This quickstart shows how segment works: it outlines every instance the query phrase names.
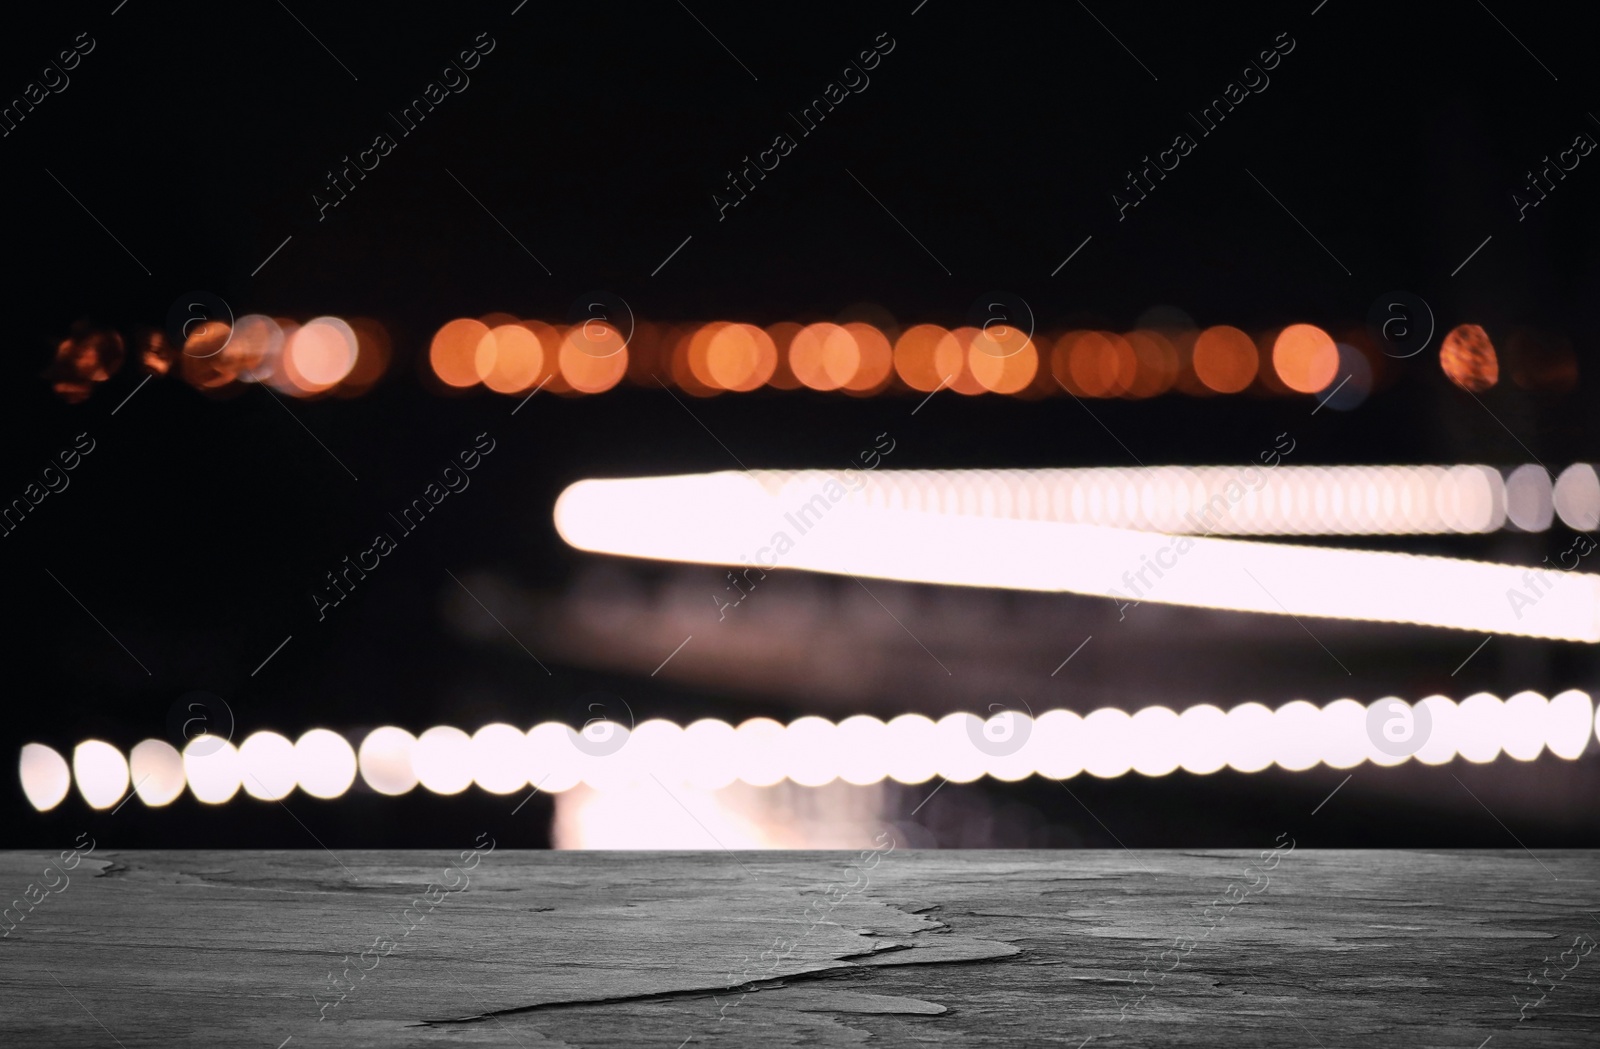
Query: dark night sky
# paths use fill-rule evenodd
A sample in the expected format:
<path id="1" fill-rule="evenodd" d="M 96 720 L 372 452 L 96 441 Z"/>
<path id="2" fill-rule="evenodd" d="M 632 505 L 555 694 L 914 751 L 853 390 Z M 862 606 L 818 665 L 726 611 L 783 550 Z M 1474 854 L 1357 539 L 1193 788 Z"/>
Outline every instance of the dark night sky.
<path id="1" fill-rule="evenodd" d="M 1254 4 L 1092 5 L 1137 60 L 1079 5 L 784 5 L 524 5 L 290 5 L 325 47 L 279 5 L 101 3 L 14 15 L 0 43 L 0 96 L 12 98 L 82 32 L 96 41 L 60 94 L 51 94 L 0 143 L 6 211 L 5 499 L 83 431 L 99 442 L 73 480 L 3 542 L 11 610 L 9 735 L 66 745 L 95 732 L 124 743 L 159 734 L 168 704 L 190 688 L 228 695 L 251 728 L 478 720 L 459 686 L 482 657 L 439 624 L 440 569 L 497 571 L 535 585 L 560 583 L 573 561 L 549 525 L 552 498 L 578 476 L 727 468 L 727 455 L 658 391 L 628 387 L 590 400 L 549 398 L 511 420 L 504 397 L 439 395 L 418 379 L 417 358 L 445 319 L 497 310 L 559 322 L 577 296 L 600 287 L 624 297 L 644 320 L 809 320 L 872 301 L 906 322 L 962 323 L 975 297 L 997 288 L 1025 298 L 1043 326 L 1125 326 L 1159 303 L 1253 330 L 1295 321 L 1358 326 L 1379 294 L 1403 288 L 1428 300 L 1443 331 L 1461 322 L 1542 328 L 1572 340 L 1583 382 L 1559 396 L 1501 387 L 1484 398 L 1508 430 L 1445 384 L 1432 352 L 1395 364 L 1388 386 L 1355 413 L 1318 415 L 1305 462 L 1528 462 L 1530 451 L 1554 468 L 1600 453 L 1585 405 L 1593 393 L 1599 156 L 1581 165 L 1520 222 L 1511 198 L 1529 169 L 1585 133 L 1598 136 L 1586 20 L 1575 7 L 1495 9 L 1536 58 L 1480 5 Z M 356 481 L 258 390 L 210 400 L 174 381 L 154 382 L 113 418 L 110 413 L 139 380 L 130 366 L 82 405 L 61 405 L 38 376 L 70 323 L 84 317 L 126 330 L 160 322 L 176 297 L 195 288 L 223 296 L 238 313 L 372 315 L 389 327 L 397 363 L 366 397 L 293 406 Z M 965 398 L 918 431 L 895 466 L 1123 465 L 1123 453 L 1065 397 L 1031 402 Z M 752 467 L 840 461 L 881 426 L 878 401 L 768 391 L 697 404 L 707 424 Z M 1148 462 L 1240 462 L 1305 409 L 1298 401 L 1169 397 L 1098 404 L 1101 417 Z M 328 623 L 316 623 L 307 590 L 480 431 L 501 442 L 467 497 Z M 1121 222 L 1112 200 L 1129 169 L 1195 126 L 1189 120 L 1284 32 L 1294 51 Z M 495 41 L 464 87 L 404 138 L 389 120 L 483 32 Z M 790 119 L 884 32 L 895 41 L 864 87 L 804 138 Z M 323 221 L 313 201 L 329 169 L 386 130 L 398 144 Z M 781 131 L 798 138 L 792 153 L 721 220 L 711 195 Z M 558 682 L 519 681 L 528 714 L 559 715 L 595 676 L 564 669 Z M 195 823 L 124 811 L 130 842 L 185 843 Z M 46 841 L 83 812 L 25 816 L 22 837 Z M 144 675 L 51 579 L 48 568 L 149 667 Z M 448 804 L 415 798 L 406 817 L 425 830 L 449 822 Z M 299 834 L 235 813 L 241 843 Z M 717 710 L 661 685 L 657 710 Z M 297 640 L 260 678 L 248 673 L 288 633 Z M 348 815 L 335 833 L 367 842 Z"/>

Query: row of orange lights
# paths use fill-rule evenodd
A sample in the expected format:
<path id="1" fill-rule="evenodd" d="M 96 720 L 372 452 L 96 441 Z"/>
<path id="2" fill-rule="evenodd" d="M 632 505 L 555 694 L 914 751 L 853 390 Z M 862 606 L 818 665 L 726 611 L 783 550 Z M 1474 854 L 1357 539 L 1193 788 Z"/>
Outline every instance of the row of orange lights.
<path id="1" fill-rule="evenodd" d="M 674 327 L 640 322 L 625 332 L 603 320 L 562 327 L 502 314 L 449 320 L 431 339 L 424 373 L 451 390 L 481 387 L 509 395 L 539 389 L 572 394 L 602 393 L 623 382 L 672 385 L 698 397 L 768 388 L 836 391 L 861 397 L 893 389 L 926 393 L 947 387 L 959 394 L 1049 395 L 1063 390 L 1075 396 L 1145 398 L 1175 390 L 1195 396 L 1241 392 L 1318 394 L 1336 384 L 1358 402 L 1387 368 L 1360 331 L 1340 341 L 1315 324 L 1294 324 L 1255 336 L 1228 325 L 1183 330 L 1144 328 L 1123 334 L 1088 329 L 1034 337 L 1014 327 L 956 328 L 921 323 L 893 333 L 867 322 L 755 325 L 722 321 Z M 256 314 L 194 327 L 180 352 L 155 330 L 139 336 L 136 347 L 141 370 L 160 375 L 175 371 L 195 387 L 217 392 L 241 383 L 264 383 L 296 397 L 360 395 L 382 378 L 392 358 L 390 337 L 380 323 L 364 318 L 319 317 L 303 323 Z M 64 340 L 49 374 L 67 400 L 80 400 L 121 366 L 123 343 L 115 332 L 97 332 Z M 1475 393 L 1497 385 L 1500 370 L 1494 346 L 1482 327 L 1462 324 L 1445 335 L 1439 351 L 1440 367 L 1452 382 Z M 1515 332 L 1512 350 L 1536 363 L 1526 376 L 1513 369 L 1517 383 L 1530 388 L 1569 389 L 1576 384 L 1576 364 L 1570 353 L 1519 351 Z"/>
<path id="2" fill-rule="evenodd" d="M 1253 386 L 1266 392 L 1315 394 L 1331 386 L 1340 369 L 1340 349 L 1331 335 L 1312 324 L 1294 324 L 1256 339 L 1237 328 L 1221 324 L 1198 332 L 1140 330 L 1125 334 L 1075 330 L 1052 338 L 1032 336 L 1014 327 L 945 327 L 919 323 L 891 337 L 871 323 L 777 323 L 766 327 L 722 321 L 676 328 L 642 324 L 626 335 L 608 322 L 594 321 L 565 328 L 499 315 L 451 320 L 433 337 L 429 357 L 434 376 L 447 386 L 462 389 L 481 385 L 501 393 L 519 393 L 539 386 L 559 392 L 600 393 L 627 378 L 644 383 L 667 382 L 696 395 L 751 391 L 763 387 L 872 394 L 897 386 L 927 393 L 946 386 L 961 394 L 1046 394 L 1060 387 L 1077 396 L 1144 398 L 1176 389 L 1193 394 L 1238 393 Z"/>

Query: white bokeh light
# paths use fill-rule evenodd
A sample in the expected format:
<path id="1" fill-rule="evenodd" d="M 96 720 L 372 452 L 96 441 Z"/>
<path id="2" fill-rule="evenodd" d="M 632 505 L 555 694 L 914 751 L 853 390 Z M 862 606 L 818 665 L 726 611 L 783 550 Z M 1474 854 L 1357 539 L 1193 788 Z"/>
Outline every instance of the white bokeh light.
<path id="1" fill-rule="evenodd" d="M 120 750 L 108 743 L 96 739 L 80 743 L 74 750 L 73 763 L 73 774 L 80 794 L 93 809 L 105 809 L 117 804 L 125 794 L 130 783 L 127 763 Z"/>
<path id="2" fill-rule="evenodd" d="M 31 805 L 38 811 L 48 811 L 60 804 L 70 790 L 72 779 L 71 771 L 65 758 L 58 752 L 45 744 L 29 743 L 22 747 L 19 763 L 19 773 L 24 793 Z"/>
<path id="3" fill-rule="evenodd" d="M 256 732 L 240 744 L 238 754 L 242 773 L 241 784 L 246 793 L 260 800 L 276 801 L 287 797 L 296 787 L 296 771 L 295 746 L 289 739 L 275 732 Z"/>
<path id="4" fill-rule="evenodd" d="M 1251 702 L 1232 707 L 1227 714 L 1227 764 L 1238 772 L 1259 772 L 1273 763 L 1274 755 L 1273 712 L 1262 704 Z"/>
<path id="5" fill-rule="evenodd" d="M 1555 485 L 1553 495 L 1554 509 L 1564 524 L 1577 532 L 1591 532 L 1600 526 L 1600 476 L 1590 464 L 1578 463 L 1567 467 L 1560 475 Z"/>
<path id="6" fill-rule="evenodd" d="M 357 772 L 356 752 L 342 735 L 325 729 L 313 729 L 303 734 L 294 744 L 295 778 L 300 789 L 311 796 L 322 799 L 337 798 L 346 792 L 353 783 Z"/>
<path id="7" fill-rule="evenodd" d="M 938 774 L 936 755 L 936 726 L 930 718 L 916 714 L 903 714 L 890 720 L 887 727 L 889 741 L 883 756 L 885 768 L 889 777 L 902 784 L 915 785 L 926 782 Z"/>
<path id="8" fill-rule="evenodd" d="M 771 786 L 785 778 L 785 727 L 771 718 L 753 718 L 741 723 L 736 730 L 736 764 L 739 779 L 752 786 Z"/>
<path id="9" fill-rule="evenodd" d="M 1506 700 L 1502 717 L 1503 749 L 1508 756 L 1520 761 L 1532 761 L 1538 758 L 1548 738 L 1548 701 L 1541 695 L 1527 690 L 1513 695 Z"/>
<path id="10" fill-rule="evenodd" d="M 419 781 L 412 766 L 412 757 L 417 741 L 407 730 L 392 726 L 384 726 L 373 730 L 364 739 L 358 752 L 358 764 L 362 778 L 372 789 L 381 794 L 395 796 L 407 793 L 416 787 Z"/>
<path id="11" fill-rule="evenodd" d="M 974 781 L 985 774 L 989 757 L 975 746 L 971 735 L 974 715 L 964 712 L 946 714 L 936 722 L 933 737 L 938 774 L 952 783 L 966 783 Z"/>
<path id="12" fill-rule="evenodd" d="M 1458 705 L 1447 697 L 1439 694 L 1423 698 L 1416 706 L 1425 708 L 1430 729 L 1428 737 L 1413 755 L 1419 762 L 1430 765 L 1442 765 L 1454 760 L 1457 755 L 1460 730 Z"/>
<path id="13" fill-rule="evenodd" d="M 1051 779 L 1064 780 L 1081 774 L 1084 767 L 1084 733 L 1082 716 L 1074 712 L 1065 710 L 1050 710 L 1034 720 L 1033 734 L 1027 747 L 1033 754 L 1033 763 L 1038 774 Z"/>
<path id="14" fill-rule="evenodd" d="M 297 785 L 316 798 L 336 798 L 348 791 L 358 773 L 379 794 L 403 794 L 420 783 L 437 794 L 457 794 L 476 781 L 490 793 L 510 794 L 532 785 L 549 794 L 583 785 L 602 792 L 663 786 L 715 792 L 736 782 L 767 788 L 785 780 L 813 789 L 836 781 L 864 787 L 889 779 L 912 786 L 937 778 L 963 784 L 985 777 L 1014 782 L 1034 775 L 1061 780 L 1087 773 L 1105 779 L 1138 772 L 1156 778 L 1179 769 L 1201 776 L 1228 767 L 1248 774 L 1275 764 L 1288 771 L 1353 768 L 1364 761 L 1390 767 L 1410 760 L 1437 767 L 1457 758 L 1484 764 L 1502 755 L 1530 763 L 1546 751 L 1566 761 L 1582 757 L 1600 730 L 1600 717 L 1589 694 L 1571 689 L 1549 700 L 1534 691 L 1519 692 L 1506 701 L 1482 692 L 1458 703 L 1437 694 L 1411 704 L 1389 695 L 1366 705 L 1344 698 L 1320 707 L 1300 699 L 1273 710 L 1252 701 L 1225 712 L 1208 703 L 1188 708 L 1099 709 L 1086 717 L 1058 708 L 1037 717 L 1007 710 L 986 722 L 967 712 L 950 713 L 935 722 L 922 715 L 900 715 L 886 724 L 863 714 L 835 722 L 809 715 L 787 726 L 763 717 L 735 726 L 705 718 L 685 728 L 660 718 L 594 740 L 561 723 L 546 722 L 525 733 L 507 724 L 484 725 L 473 737 L 453 726 L 434 727 L 416 739 L 394 726 L 376 729 L 363 741 L 359 760 L 342 734 L 314 728 L 293 744 L 274 732 L 256 732 L 239 747 L 202 735 L 180 755 L 159 739 L 140 742 L 126 761 L 112 745 L 91 739 L 78 745 L 71 765 L 47 745 L 28 744 L 20 751 L 19 772 L 28 801 L 41 812 L 60 804 L 75 779 L 91 807 L 118 805 L 130 786 L 152 807 L 173 802 L 186 784 L 203 803 L 221 804 L 243 789 L 260 800 L 281 800 Z"/>
<path id="15" fill-rule="evenodd" d="M 1591 724 L 1593 705 L 1588 694 L 1577 690 L 1568 690 L 1551 698 L 1547 719 L 1547 746 L 1551 753 L 1568 760 L 1575 760 L 1585 753 L 1592 737 Z"/>
<path id="16" fill-rule="evenodd" d="M 497 723 L 483 726 L 473 736 L 471 742 L 471 758 L 474 780 L 480 788 L 495 794 L 509 794 L 528 786 L 529 757 L 525 732 L 507 724 Z"/>
<path id="17" fill-rule="evenodd" d="M 821 786 L 838 778 L 839 762 L 835 748 L 837 729 L 833 723 L 820 717 L 805 716 L 796 719 L 786 727 L 783 738 L 783 763 L 789 779 L 804 786 Z"/>
<path id="18" fill-rule="evenodd" d="M 1155 706 L 1142 709 L 1132 716 L 1130 727 L 1134 744 L 1133 770 L 1147 776 L 1165 776 L 1177 768 L 1182 757 L 1181 718 L 1177 713 L 1165 707 Z"/>
<path id="19" fill-rule="evenodd" d="M 1203 704 L 1186 709 L 1180 716 L 1181 742 L 1179 761 L 1182 768 L 1191 773 L 1204 775 L 1216 772 L 1227 765 L 1227 740 L 1228 726 L 1226 713 L 1214 705 Z"/>
<path id="20" fill-rule="evenodd" d="M 1380 766 L 1397 766 L 1411 759 L 1413 752 L 1422 745 L 1421 728 L 1416 711 L 1410 704 L 1395 696 L 1386 696 L 1373 700 L 1368 707 L 1366 760 Z"/>
<path id="21" fill-rule="evenodd" d="M 161 807 L 173 802 L 183 792 L 186 782 L 181 753 L 164 740 L 146 739 L 135 745 L 129 753 L 130 774 L 137 794 L 147 807 Z"/>
<path id="22" fill-rule="evenodd" d="M 1547 530 L 1551 525 L 1554 512 L 1552 483 L 1548 472 L 1542 465 L 1526 464 L 1515 469 L 1507 476 L 1505 484 L 1507 515 L 1513 525 L 1525 531 L 1538 532 Z"/>
<path id="23" fill-rule="evenodd" d="M 876 717 L 858 715 L 844 719 L 839 723 L 835 738 L 839 778 L 852 785 L 867 785 L 881 781 L 888 775 L 884 755 L 889 743 L 888 727 Z"/>
<path id="24" fill-rule="evenodd" d="M 706 718 L 695 721 L 685 728 L 683 737 L 689 785 L 698 789 L 712 791 L 722 789 L 737 780 L 737 766 L 734 753 L 736 736 L 734 726 L 718 719 Z"/>
<path id="25" fill-rule="evenodd" d="M 609 758 L 591 759 L 579 747 L 577 742 L 586 739 L 588 730 L 579 731 L 557 722 L 542 722 L 527 733 L 530 768 L 529 779 L 543 793 L 562 793 L 588 780 L 593 786 L 598 780 L 594 770 L 603 770 Z M 623 743 L 623 751 L 627 749 L 628 743 Z"/>
<path id="26" fill-rule="evenodd" d="M 1295 700 L 1277 709 L 1273 715 L 1273 761 L 1282 768 L 1291 771 L 1301 771 L 1314 767 L 1321 760 L 1321 739 L 1324 729 L 1322 709 L 1304 700 Z"/>
<path id="27" fill-rule="evenodd" d="M 435 726 L 424 731 L 418 738 L 412 757 L 413 768 L 420 783 L 433 793 L 445 795 L 458 794 L 469 786 L 473 779 L 471 738 L 461 729 L 450 726 Z"/>
<path id="28" fill-rule="evenodd" d="M 1320 735 L 1318 739 L 1318 760 L 1334 769 L 1349 769 L 1361 764 L 1366 758 L 1368 747 L 1366 732 L 1367 707 L 1352 699 L 1344 698 L 1335 701 L 1322 708 Z"/>
<path id="29" fill-rule="evenodd" d="M 214 805 L 228 802 L 241 788 L 243 768 L 236 749 L 232 743 L 219 737 L 202 734 L 189 742 L 182 754 L 185 775 L 191 793 L 201 802 Z"/>
<path id="30" fill-rule="evenodd" d="M 1456 745 L 1460 756 L 1475 763 L 1493 762 L 1504 746 L 1504 703 L 1497 697 L 1488 693 L 1479 693 L 1468 697 L 1460 703 L 1458 711 L 1459 738 Z"/>
<path id="31" fill-rule="evenodd" d="M 1083 721 L 1085 758 L 1084 763 L 1085 771 L 1100 778 L 1112 778 L 1124 775 L 1132 768 L 1135 755 L 1132 725 L 1132 718 L 1127 712 L 1110 708 L 1101 708 L 1090 713 Z"/>

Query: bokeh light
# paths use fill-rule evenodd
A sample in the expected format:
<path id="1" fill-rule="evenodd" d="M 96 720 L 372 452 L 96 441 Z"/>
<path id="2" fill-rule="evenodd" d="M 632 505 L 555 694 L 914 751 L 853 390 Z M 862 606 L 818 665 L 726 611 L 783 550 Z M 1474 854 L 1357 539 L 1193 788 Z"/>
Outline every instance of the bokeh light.
<path id="1" fill-rule="evenodd" d="M 1563 470 L 1556 482 L 1553 494 L 1554 509 L 1564 524 L 1575 531 L 1588 532 L 1600 527 L 1600 477 L 1591 464 L 1577 463 Z"/>
<path id="2" fill-rule="evenodd" d="M 347 791 L 355 779 L 357 769 L 356 752 L 342 735 L 325 729 L 313 729 L 303 734 L 294 744 L 295 778 L 300 789 L 311 796 L 324 799 L 336 798 Z"/>
<path id="3" fill-rule="evenodd" d="M 478 347 L 490 329 L 480 321 L 472 318 L 458 318 L 442 326 L 432 339 L 429 352 L 429 363 L 439 380 L 451 387 L 464 388 L 476 385 L 481 381 L 477 366 Z"/>
<path id="4" fill-rule="evenodd" d="M 1333 381 L 1339 369 L 1339 354 L 1334 340 L 1319 327 L 1309 324 L 1292 324 L 1280 331 L 1273 343 L 1272 360 L 1276 375 L 1288 389 L 1302 393 L 1315 394 L 1328 387 Z"/>
<path id="5" fill-rule="evenodd" d="M 144 805 L 151 807 L 159 807 L 172 803 L 183 791 L 186 783 L 182 757 L 174 747 L 162 740 L 147 739 L 134 746 L 129 755 L 130 774 L 136 791 Z"/>
<path id="6" fill-rule="evenodd" d="M 887 337 L 873 324 L 857 321 L 841 325 L 854 341 L 858 357 L 858 363 L 853 376 L 843 384 L 843 389 L 848 392 L 865 394 L 877 391 L 889 382 L 894 373 L 893 351 Z"/>
<path id="7" fill-rule="evenodd" d="M 419 781 L 412 764 L 412 758 L 417 742 L 416 738 L 404 729 L 392 726 L 383 726 L 370 732 L 363 741 L 358 752 L 358 765 L 363 780 L 378 793 L 393 796 L 403 795 L 416 787 Z"/>
<path id="8" fill-rule="evenodd" d="M 242 784 L 243 769 L 236 747 L 227 740 L 207 735 L 200 735 L 189 742 L 182 754 L 184 772 L 191 793 L 202 803 L 215 805 L 227 802 L 237 793 Z"/>
<path id="9" fill-rule="evenodd" d="M 1195 377 L 1205 384 L 1206 389 L 1221 393 L 1237 393 L 1251 385 L 1261 364 L 1254 342 L 1239 329 L 1224 324 L 1205 329 L 1195 340 L 1194 355 Z"/>
<path id="10" fill-rule="evenodd" d="M 568 330 L 561 341 L 559 355 L 560 376 L 573 391 L 585 394 L 600 393 L 610 389 L 619 383 L 627 371 L 628 357 L 622 334 L 607 322 L 591 320 Z"/>
<path id="11" fill-rule="evenodd" d="M 28 743 L 22 747 L 19 762 L 19 774 L 24 793 L 31 805 L 38 811 L 48 811 L 60 804 L 70 790 L 72 777 L 68 763 L 59 752 L 44 744 Z"/>
<path id="12" fill-rule="evenodd" d="M 909 328 L 901 334 L 894 347 L 894 367 L 901 380 L 913 390 L 924 392 L 935 391 L 956 377 L 951 371 L 940 371 L 940 363 L 953 368 L 952 362 L 937 360 L 937 352 L 948 331 L 938 325 L 920 324 Z"/>
<path id="13" fill-rule="evenodd" d="M 79 744 L 73 752 L 73 775 L 80 794 L 91 807 L 97 809 L 110 808 L 124 797 L 130 782 L 127 762 L 121 752 L 109 743 L 97 740 L 89 740 Z"/>
<path id="14" fill-rule="evenodd" d="M 1028 335 L 1016 327 L 1002 327 L 997 325 L 977 332 L 968 348 L 966 366 L 976 382 L 985 390 L 1001 394 L 1014 394 L 1028 387 L 1035 380 L 1038 370 L 1038 351 Z"/>
<path id="15" fill-rule="evenodd" d="M 818 323 L 806 326 L 794 335 L 790 345 L 789 361 L 792 372 L 801 383 L 812 390 L 826 391 L 839 389 L 854 378 L 861 364 L 861 350 L 853 334 L 845 327 L 830 323 Z"/>
<path id="16" fill-rule="evenodd" d="M 466 789 L 473 781 L 471 738 L 461 729 L 449 726 L 436 726 L 425 731 L 418 738 L 412 754 L 412 765 L 419 782 L 433 793 L 447 795 L 456 794 Z"/>
<path id="17" fill-rule="evenodd" d="M 544 369 L 546 350 L 534 330 L 518 322 L 499 325 L 483 334 L 474 353 L 474 370 L 477 377 L 488 389 L 502 393 L 516 393 L 530 389 L 538 382 Z"/>
<path id="18" fill-rule="evenodd" d="M 276 801 L 288 796 L 296 786 L 295 744 L 276 732 L 256 732 L 241 743 L 238 752 L 242 773 L 241 786 L 251 796 L 261 800 Z"/>
<path id="19" fill-rule="evenodd" d="M 1138 360 L 1131 344 L 1121 336 L 1110 332 L 1086 331 L 1064 341 L 1067 355 L 1067 368 L 1074 384 L 1084 395 L 1092 397 L 1115 397 L 1127 391 L 1134 383 L 1138 368 Z"/>
<path id="20" fill-rule="evenodd" d="M 1441 343 L 1439 358 L 1441 367 L 1447 377 L 1458 386 L 1471 392 L 1481 392 L 1494 386 L 1499 380 L 1499 365 L 1493 344 L 1484 328 L 1474 324 L 1462 324 L 1451 330 Z"/>
<path id="21" fill-rule="evenodd" d="M 759 388 L 771 378 L 778 365 L 777 349 L 769 335 L 761 328 L 747 324 L 727 324 L 716 330 L 706 342 L 703 359 L 703 379 L 707 384 L 733 391 L 743 392 Z M 691 368 L 696 362 L 691 358 Z"/>

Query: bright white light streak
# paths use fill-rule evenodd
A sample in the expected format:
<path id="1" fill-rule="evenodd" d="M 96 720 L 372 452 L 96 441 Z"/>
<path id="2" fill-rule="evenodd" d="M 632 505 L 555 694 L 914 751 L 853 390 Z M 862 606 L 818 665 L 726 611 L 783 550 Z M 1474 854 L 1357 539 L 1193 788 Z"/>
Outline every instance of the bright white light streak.
<path id="1" fill-rule="evenodd" d="M 1503 528 L 1507 515 L 1506 481 L 1494 467 L 1476 464 L 1415 466 L 1270 466 L 1248 463 L 1228 466 L 1156 466 L 1136 468 L 998 469 L 846 472 L 757 470 L 747 475 L 790 511 L 802 506 L 832 481 L 853 492 L 851 500 L 871 508 L 911 510 L 993 518 L 1096 525 L 1180 534 L 1263 535 L 1343 535 L 1487 533 Z M 633 480 L 686 482 L 714 475 Z M 1527 467 L 1512 474 L 1522 480 Z"/>
<path id="2" fill-rule="evenodd" d="M 749 559 L 759 564 L 900 581 L 1079 594 L 1266 614 L 1378 621 L 1573 641 L 1600 642 L 1600 576 L 1573 571 L 1535 575 L 1534 569 L 1440 557 L 1185 536 L 1092 525 L 874 507 L 831 475 L 811 473 L 803 484 L 728 472 L 702 475 L 577 482 L 562 493 L 555 507 L 555 525 L 568 544 L 587 551 L 661 560 L 722 565 Z M 1140 578 L 1148 562 L 1163 566 Z"/>

